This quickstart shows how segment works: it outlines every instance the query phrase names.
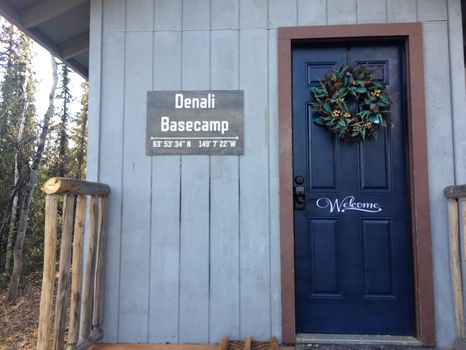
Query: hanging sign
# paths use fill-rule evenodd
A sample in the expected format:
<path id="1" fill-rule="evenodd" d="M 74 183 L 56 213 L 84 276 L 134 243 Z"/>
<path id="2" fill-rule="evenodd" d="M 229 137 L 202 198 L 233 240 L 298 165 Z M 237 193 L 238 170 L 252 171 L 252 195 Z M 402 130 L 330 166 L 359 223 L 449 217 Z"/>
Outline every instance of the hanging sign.
<path id="1" fill-rule="evenodd" d="M 244 147 L 244 92 L 237 90 L 232 91 L 216 90 L 207 90 L 203 91 L 148 91 L 147 117 L 146 154 L 152 155 L 242 155 Z"/>

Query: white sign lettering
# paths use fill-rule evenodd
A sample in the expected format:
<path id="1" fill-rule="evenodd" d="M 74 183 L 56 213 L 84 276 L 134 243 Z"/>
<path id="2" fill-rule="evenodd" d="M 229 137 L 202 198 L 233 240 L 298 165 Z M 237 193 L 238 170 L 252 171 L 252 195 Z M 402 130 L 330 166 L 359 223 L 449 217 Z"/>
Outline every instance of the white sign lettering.
<path id="1" fill-rule="evenodd" d="M 225 120 L 204 120 L 172 121 L 166 116 L 161 116 L 161 132 L 193 132 L 220 132 L 223 134 L 228 131 L 229 127 L 229 122 Z"/>
<path id="2" fill-rule="evenodd" d="M 361 211 L 366 212 L 374 213 L 381 212 L 382 208 L 380 207 L 379 203 L 365 202 L 357 202 L 354 196 L 347 196 L 342 200 L 336 199 L 332 201 L 331 199 L 324 197 L 316 200 L 316 207 L 323 209 L 328 208 L 330 213 L 336 212 L 343 213 L 349 210 Z"/>
<path id="3" fill-rule="evenodd" d="M 207 97 L 203 98 L 199 98 L 191 97 L 193 98 L 186 97 L 181 93 L 176 93 L 175 96 L 175 108 L 178 109 L 182 108 L 191 109 L 191 108 L 196 109 L 211 109 L 215 108 L 215 94 L 211 93 L 207 93 Z"/>

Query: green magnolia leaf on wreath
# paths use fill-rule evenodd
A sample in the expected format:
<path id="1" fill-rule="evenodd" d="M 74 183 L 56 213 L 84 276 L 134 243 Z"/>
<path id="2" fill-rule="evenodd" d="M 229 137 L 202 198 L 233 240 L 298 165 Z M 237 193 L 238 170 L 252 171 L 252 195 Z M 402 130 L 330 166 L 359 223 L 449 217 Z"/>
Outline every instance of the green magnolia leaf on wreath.
<path id="1" fill-rule="evenodd" d="M 323 118 L 322 117 L 318 117 L 314 119 L 314 122 L 320 125 L 324 125 L 326 124 Z"/>
<path id="2" fill-rule="evenodd" d="M 351 85 L 352 81 L 352 77 L 351 75 L 347 76 L 349 75 L 345 76 L 344 82 L 344 86 L 347 87 Z"/>
<path id="3" fill-rule="evenodd" d="M 369 111 L 365 110 L 363 111 L 362 111 L 359 113 L 362 118 L 366 118 L 372 113 Z"/>
<path id="4" fill-rule="evenodd" d="M 346 125 L 345 121 L 341 120 L 339 120 L 337 124 L 337 126 L 340 126 L 342 128 L 346 128 L 347 125 Z"/>
<path id="5" fill-rule="evenodd" d="M 324 103 L 323 106 L 324 110 L 329 113 L 331 113 L 331 109 L 328 103 Z"/>
<path id="6" fill-rule="evenodd" d="M 380 101 L 385 104 L 389 104 L 390 103 L 388 98 L 383 95 L 380 95 L 379 98 Z"/>

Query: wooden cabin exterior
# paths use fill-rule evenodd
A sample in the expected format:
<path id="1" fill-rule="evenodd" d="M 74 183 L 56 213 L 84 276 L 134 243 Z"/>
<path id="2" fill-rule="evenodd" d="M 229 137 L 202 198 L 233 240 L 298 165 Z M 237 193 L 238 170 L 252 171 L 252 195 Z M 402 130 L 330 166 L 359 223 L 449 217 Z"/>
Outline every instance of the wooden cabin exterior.
<path id="1" fill-rule="evenodd" d="M 375 335 L 386 335 L 385 341 L 450 349 L 458 335 L 450 267 L 449 222 L 444 187 L 466 183 L 466 103 L 461 0 L 109 0 L 69 1 L 75 5 L 57 12 L 63 5 L 58 0 L 1 0 L 0 11 L 90 78 L 88 179 L 110 186 L 106 249 L 103 336 L 101 342 L 111 344 L 218 343 L 222 337 L 265 340 L 274 336 L 284 343 L 377 341 Z M 145 154 L 149 91 L 215 91 L 244 92 L 244 152 L 239 155 Z M 346 145 L 322 133 L 309 119 L 310 88 L 337 64 L 367 64 L 378 72 L 377 79 L 387 84 L 393 103 L 393 122 L 378 140 Z M 329 210 L 349 197 L 354 206 L 377 202 L 385 211 Z M 341 302 L 345 283 L 358 284 L 362 291 L 348 310 Z M 296 210 L 297 176 L 303 176 L 308 212 Z M 69 35 L 68 47 L 61 42 L 59 31 L 77 28 L 81 12 L 87 12 L 88 27 Z M 353 224 L 360 244 L 344 240 Z M 44 20 L 25 16 L 33 5 Z M 73 40 L 89 32 L 89 46 Z M 346 281 L 345 276 L 359 275 L 358 281 Z M 347 178 L 353 179 L 352 185 L 344 185 Z"/>

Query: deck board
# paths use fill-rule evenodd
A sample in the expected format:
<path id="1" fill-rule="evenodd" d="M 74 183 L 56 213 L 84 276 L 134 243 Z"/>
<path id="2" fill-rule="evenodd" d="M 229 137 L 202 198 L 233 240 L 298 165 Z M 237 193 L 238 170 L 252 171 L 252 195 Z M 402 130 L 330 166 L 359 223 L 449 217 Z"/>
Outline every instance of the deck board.
<path id="1" fill-rule="evenodd" d="M 92 346 L 89 350 L 116 350 L 120 349 L 129 350 L 216 350 L 220 347 L 218 344 L 97 344 Z M 285 346 L 281 346 L 281 350 L 295 350 L 295 347 Z"/>
<path id="2" fill-rule="evenodd" d="M 216 350 L 218 347 L 218 345 L 210 345 L 188 344 L 151 344 L 153 345 L 147 344 L 98 344 L 93 346 L 88 350 L 116 350 L 120 349 L 131 350 Z"/>

